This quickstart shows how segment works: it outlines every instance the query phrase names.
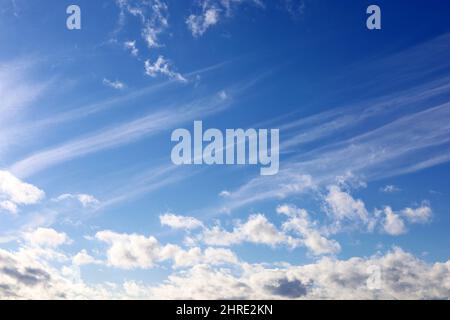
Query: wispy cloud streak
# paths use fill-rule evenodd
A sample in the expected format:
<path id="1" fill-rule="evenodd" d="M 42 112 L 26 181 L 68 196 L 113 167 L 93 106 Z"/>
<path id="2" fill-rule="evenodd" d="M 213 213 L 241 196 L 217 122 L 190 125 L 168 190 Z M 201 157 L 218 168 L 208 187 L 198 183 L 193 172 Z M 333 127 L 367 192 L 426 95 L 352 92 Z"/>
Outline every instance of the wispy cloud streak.
<path id="1" fill-rule="evenodd" d="M 111 148 L 120 146 L 174 127 L 174 126 L 193 119 L 223 110 L 228 103 L 214 96 L 195 101 L 183 107 L 172 110 L 166 110 L 154 112 L 135 120 L 124 123 L 120 125 L 105 129 L 83 137 L 76 139 L 55 147 L 39 152 L 13 164 L 10 169 L 14 173 L 21 177 L 25 177 L 65 161 L 71 160 L 92 153 Z"/>
<path id="2" fill-rule="evenodd" d="M 448 72 L 442 72 L 428 81 L 421 80 L 422 85 L 411 85 L 407 88 L 384 96 L 366 100 L 354 105 L 338 108 L 305 118 L 290 120 L 296 115 L 290 116 L 289 121 L 279 124 L 281 135 L 285 138 L 280 147 L 284 160 L 279 174 L 273 179 L 258 177 L 251 179 L 226 197 L 223 202 L 226 209 L 230 210 L 256 202 L 282 198 L 306 192 L 333 182 L 336 178 L 351 173 L 367 180 L 375 180 L 387 177 L 422 170 L 446 162 L 450 160 L 450 89 Z M 405 60 L 402 64 L 407 64 L 426 48 L 435 47 L 449 36 L 444 36 L 386 60 L 391 61 Z M 413 79 L 422 78 L 421 65 L 416 64 L 412 67 L 414 76 L 401 66 L 408 83 L 414 83 Z M 433 69 L 443 71 L 442 65 L 432 67 L 432 62 L 426 60 L 421 64 Z M 442 56 L 442 50 L 450 53 L 450 46 L 442 44 L 436 54 Z"/>

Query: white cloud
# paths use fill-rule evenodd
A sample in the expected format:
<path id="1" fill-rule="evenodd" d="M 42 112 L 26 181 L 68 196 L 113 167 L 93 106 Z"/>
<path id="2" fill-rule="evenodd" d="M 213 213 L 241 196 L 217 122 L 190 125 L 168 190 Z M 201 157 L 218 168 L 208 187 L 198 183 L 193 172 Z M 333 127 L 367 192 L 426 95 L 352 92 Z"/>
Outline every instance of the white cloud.
<path id="1" fill-rule="evenodd" d="M 11 253 L 0 249 L 0 280 L 2 284 L 2 290 L 0 290 L 0 297 L 37 299 L 52 296 L 56 293 L 52 288 L 52 286 L 48 286 L 47 295 L 44 290 L 44 286 L 52 284 L 52 274 L 47 266 L 29 257 L 25 252 Z"/>
<path id="2" fill-rule="evenodd" d="M 380 191 L 384 192 L 385 193 L 393 193 L 401 191 L 401 189 L 394 185 L 386 185 L 386 186 L 380 189 Z"/>
<path id="3" fill-rule="evenodd" d="M 37 228 L 36 230 L 30 231 L 23 234 L 23 238 L 26 240 L 29 245 L 33 246 L 52 247 L 54 248 L 71 242 L 70 238 L 64 233 L 57 232 L 56 230 L 49 228 Z"/>
<path id="4" fill-rule="evenodd" d="M 406 227 L 402 218 L 398 214 L 394 213 L 392 209 L 389 207 L 385 207 L 384 210 L 385 217 L 383 221 L 383 228 L 386 233 L 396 236 L 399 235 L 406 233 Z"/>
<path id="5" fill-rule="evenodd" d="M 158 34 L 159 34 L 158 30 L 150 26 L 146 26 L 142 31 L 142 35 L 147 44 L 148 47 L 151 48 L 156 48 L 161 46 L 158 42 Z"/>
<path id="6" fill-rule="evenodd" d="M 214 26 L 219 23 L 220 19 L 224 17 L 231 17 L 234 9 L 239 5 L 243 3 L 252 3 L 260 7 L 264 7 L 264 6 L 261 0 L 202 0 L 198 2 L 199 12 L 195 14 L 191 14 L 186 20 L 187 27 L 191 32 L 194 37 L 198 37 L 203 35 L 208 29 Z"/>
<path id="7" fill-rule="evenodd" d="M 297 265 L 279 262 L 275 263 L 253 264 L 240 261 L 231 250 L 213 248 L 184 250 L 174 245 L 160 246 L 159 258 L 171 261 L 174 269 L 167 278 L 154 285 L 147 285 L 141 282 L 127 281 L 122 284 L 103 282 L 94 285 L 83 282 L 78 266 L 87 263 L 98 263 L 84 249 L 72 259 L 64 260 L 50 248 L 45 249 L 23 247 L 16 251 L 7 251 L 0 249 L 0 298 L 19 299 L 195 299 L 368 299 L 447 299 L 450 295 L 450 261 L 430 264 L 397 247 L 384 254 L 379 253 L 371 257 L 364 258 L 354 257 L 344 260 L 326 257 L 312 263 Z M 123 246 L 119 251 L 129 249 L 128 243 L 122 237 L 139 236 L 119 234 L 111 232 L 101 232 L 97 237 L 110 241 L 120 239 L 115 245 Z M 143 247 L 153 252 L 153 242 L 150 237 L 142 237 Z M 380 272 L 376 289 L 368 285 L 374 274 L 374 270 Z M 298 216 L 299 212 L 285 206 L 281 211 L 289 216 Z M 135 261 L 136 252 L 132 247 L 127 258 Z M 63 265 L 60 269 L 50 266 L 55 259 Z M 142 254 L 148 254 L 145 249 Z"/>
<path id="8" fill-rule="evenodd" d="M 225 90 L 221 90 L 218 94 L 218 95 L 220 99 L 224 100 L 228 99 L 229 96 L 228 95 L 226 91 Z"/>
<path id="9" fill-rule="evenodd" d="M 100 231 L 94 236 L 99 240 L 108 243 L 110 246 L 107 251 L 108 265 L 125 269 L 142 268 L 148 268 L 153 267 L 156 262 L 160 260 L 160 245 L 157 239 L 153 237 L 146 237 L 142 235 L 134 234 L 121 234 L 110 231 Z"/>
<path id="10" fill-rule="evenodd" d="M 136 45 L 136 41 L 126 41 L 125 43 L 124 41 L 124 46 L 133 56 L 137 57 L 139 53 L 139 51 Z"/>
<path id="11" fill-rule="evenodd" d="M 288 244 L 294 247 L 299 246 L 305 246 L 313 255 L 332 254 L 340 252 L 341 246 L 334 240 L 328 239 L 329 235 L 347 231 L 358 230 L 372 232 L 377 225 L 381 227 L 383 232 L 393 235 L 400 235 L 407 231 L 405 222 L 402 217 L 406 218 L 410 223 L 425 223 L 431 219 L 431 209 L 426 205 L 416 209 L 407 208 L 395 214 L 389 206 L 384 210 L 368 211 L 364 202 L 360 199 L 356 199 L 347 191 L 336 185 L 330 185 L 323 197 L 325 204 L 323 209 L 332 221 L 311 221 L 307 211 L 286 205 L 278 207 L 277 211 L 288 216 L 288 220 L 283 223 L 282 231 L 278 231 L 275 226 L 268 222 L 277 233 L 278 237 L 274 237 L 272 241 L 256 241 L 242 231 L 241 223 L 236 226 L 232 232 L 226 231 L 217 226 L 205 230 L 202 236 L 203 240 L 212 245 L 231 245 L 246 242 L 262 243 L 271 245 L 280 244 Z M 226 200 L 233 199 L 236 193 L 228 193 L 224 194 Z M 294 233 L 301 238 L 290 237 L 289 232 Z M 195 240 L 190 238 L 189 243 Z"/>
<path id="12" fill-rule="evenodd" d="M 131 0 L 115 0 L 120 9 L 119 24 L 124 24 L 124 18 L 126 14 L 128 14 L 139 19 L 141 24 L 141 35 L 149 48 L 156 48 L 162 46 L 159 42 L 159 36 L 169 27 L 168 18 L 168 6 L 164 1 L 160 0 L 141 1 Z M 133 55 L 137 56 L 137 51 L 135 50 L 135 45 L 132 41 L 127 43 L 133 46 L 129 47 Z"/>
<path id="13" fill-rule="evenodd" d="M 383 211 L 376 210 L 376 215 L 379 217 L 383 212 L 385 217 L 382 217 L 381 222 L 384 232 L 389 234 L 395 236 L 403 234 L 407 232 L 406 224 L 404 218 L 410 223 L 418 223 L 422 224 L 426 223 L 430 221 L 432 216 L 432 212 L 431 208 L 427 205 L 423 204 L 423 205 L 417 208 L 406 208 L 395 213 L 390 206 L 386 206 Z"/>
<path id="14" fill-rule="evenodd" d="M 24 182 L 17 178 L 9 172 L 0 170 L 0 210 L 2 209 L 14 214 L 18 212 L 18 206 L 23 205 L 29 205 L 38 203 L 42 199 L 44 198 L 45 194 L 43 191 L 32 185 Z"/>
<path id="15" fill-rule="evenodd" d="M 194 37 L 200 36 L 204 34 L 208 28 L 218 23 L 219 19 L 219 10 L 213 7 L 209 7 L 211 8 L 204 9 L 200 15 L 196 15 L 192 14 L 187 18 L 186 23 L 191 32 Z"/>
<path id="16" fill-rule="evenodd" d="M 69 200 L 75 200 L 79 202 L 82 206 L 86 208 L 91 207 L 95 207 L 99 205 L 100 201 L 93 196 L 92 195 L 84 194 L 63 194 L 52 200 L 58 202 Z"/>
<path id="17" fill-rule="evenodd" d="M 288 216 L 289 220 L 283 223 L 283 230 L 288 231 L 293 231 L 301 235 L 303 239 L 302 243 L 313 255 L 335 254 L 340 252 L 341 247 L 337 241 L 328 239 L 317 230 L 316 224 L 310 221 L 309 215 L 306 210 L 297 208 L 293 206 L 284 205 L 277 207 L 277 212 Z"/>
<path id="18" fill-rule="evenodd" d="M 17 214 L 18 210 L 18 208 L 16 204 L 11 201 L 7 200 L 0 202 L 0 211 L 3 210 L 8 212 L 12 214 Z"/>
<path id="19" fill-rule="evenodd" d="M 421 205 L 423 206 L 414 209 L 412 208 L 406 208 L 402 210 L 401 214 L 407 218 L 411 223 L 426 223 L 430 221 L 432 216 L 432 210 L 430 207 L 426 205 Z"/>
<path id="20" fill-rule="evenodd" d="M 213 265 L 236 264 L 238 263 L 238 259 L 234 253 L 231 250 L 219 248 L 206 248 L 203 252 L 200 248 L 196 247 L 190 249 L 186 251 L 179 248 L 172 254 L 170 258 L 173 259 L 174 268 L 193 267 L 193 266 L 202 264 Z"/>
<path id="21" fill-rule="evenodd" d="M 159 0 L 140 1 L 134 0 L 115 0 L 120 9 L 119 24 L 121 29 L 125 23 L 125 19 L 126 15 L 130 15 L 139 18 L 141 26 L 141 36 L 149 49 L 155 49 L 165 46 L 160 41 L 160 36 L 168 29 L 169 25 L 168 19 L 169 13 L 168 5 L 165 1 Z M 173 68 L 169 60 L 159 55 L 156 61 L 146 60 L 144 64 L 146 74 L 152 77 L 156 77 L 157 75 L 161 74 L 181 82 L 187 82 L 187 79 L 183 77 L 180 73 L 173 71 Z M 130 51 L 133 56 L 138 57 L 139 52 L 135 41 L 126 41 L 124 44 L 125 48 Z"/>
<path id="22" fill-rule="evenodd" d="M 145 68 L 146 74 L 152 77 L 156 77 L 158 74 L 162 74 L 168 77 L 176 80 L 181 82 L 185 82 L 187 81 L 181 74 L 176 72 L 172 70 L 169 62 L 163 56 L 159 56 L 155 62 L 153 63 L 149 60 L 145 60 Z"/>
<path id="23" fill-rule="evenodd" d="M 286 236 L 279 232 L 275 226 L 268 221 L 266 217 L 260 214 L 256 214 L 249 217 L 247 222 L 239 226 L 235 232 L 242 234 L 249 242 L 257 243 L 266 244 L 274 246 L 287 240 Z"/>
<path id="24" fill-rule="evenodd" d="M 330 254 L 335 254 L 339 252 L 341 248 L 337 241 L 329 239 L 321 232 L 317 222 L 311 221 L 306 210 L 300 209 L 293 206 L 284 205 L 277 208 L 277 212 L 286 216 L 287 218 L 282 225 L 281 230 L 268 220 L 264 214 L 251 214 L 245 222 L 237 221 L 231 231 L 226 230 L 219 225 L 215 225 L 211 227 L 203 227 L 201 234 L 189 236 L 185 239 L 185 243 L 192 246 L 199 242 L 212 246 L 230 246 L 239 245 L 243 243 L 261 244 L 273 247 L 280 246 L 285 246 L 289 248 L 305 247 L 309 252 L 316 256 Z"/>
<path id="25" fill-rule="evenodd" d="M 238 223 L 231 232 L 225 230 L 218 226 L 213 226 L 215 227 L 205 229 L 201 237 L 203 242 L 209 245 L 222 246 L 227 246 L 239 244 L 244 242 L 248 242 L 256 244 L 262 244 L 272 246 L 284 244 L 292 246 L 296 245 L 295 240 L 277 229 L 273 224 L 269 222 L 265 216 L 261 214 L 255 214 L 250 216 L 245 223 Z"/>
<path id="26" fill-rule="evenodd" d="M 347 260 L 339 260 L 328 258 L 323 258 L 316 263 L 301 265 L 286 265 L 282 267 L 268 267 L 260 265 L 241 264 L 239 273 L 226 267 L 218 269 L 207 265 L 197 265 L 187 271 L 171 275 L 165 283 L 155 287 L 142 288 L 147 296 L 154 296 L 163 299 L 303 299 L 447 299 L 450 295 L 450 262 L 437 263 L 430 265 L 397 248 L 385 254 L 366 258 L 351 258 Z M 374 290 L 369 287 L 367 283 L 373 273 L 374 268 L 380 271 L 380 289 Z"/>
<path id="27" fill-rule="evenodd" d="M 328 193 L 325 198 L 325 203 L 326 201 L 328 211 L 335 220 L 338 229 L 345 223 L 356 224 L 362 224 L 367 227 L 368 230 L 372 230 L 374 226 L 374 221 L 371 219 L 363 201 L 359 199 L 355 199 L 348 193 L 342 190 L 337 185 L 328 186 Z"/>
<path id="28" fill-rule="evenodd" d="M 9 198 L 9 200 L 17 204 L 32 204 L 36 203 L 41 200 L 44 196 L 44 192 L 32 185 L 24 182 L 20 180 L 7 171 L 0 171 L 0 196 Z"/>
<path id="29" fill-rule="evenodd" d="M 366 226 L 368 231 L 372 231 L 376 225 L 381 225 L 383 232 L 395 236 L 403 234 L 407 232 L 406 224 L 404 218 L 411 223 L 425 223 L 430 221 L 432 213 L 431 209 L 428 205 L 424 204 L 420 207 L 415 209 L 410 208 L 406 208 L 398 212 L 394 212 L 390 206 L 387 206 L 382 210 L 375 209 L 372 215 L 368 212 L 362 200 L 355 200 L 349 193 L 342 191 L 338 186 L 332 186 L 328 188 L 329 192 L 325 199 L 328 206 L 327 210 L 332 213 L 333 217 L 336 221 L 335 225 L 329 228 L 330 232 L 339 232 L 343 225 L 343 221 L 348 220 L 354 223 Z M 388 189 L 392 192 L 392 188 Z"/>
<path id="30" fill-rule="evenodd" d="M 174 229 L 182 229 L 189 230 L 196 229 L 200 227 L 202 227 L 202 223 L 198 219 L 191 217 L 181 216 L 169 213 L 160 216 L 160 221 L 162 225 L 167 226 Z"/>
<path id="31" fill-rule="evenodd" d="M 175 274 L 170 276 L 167 283 L 156 287 L 147 288 L 146 293 L 155 296 L 160 296 L 160 299 L 176 299 L 189 296 L 193 300 L 204 298 L 213 300 L 222 298 L 223 299 L 242 298 L 246 297 L 250 298 L 251 288 L 243 281 L 233 275 L 230 270 L 226 270 L 222 269 L 218 270 L 211 268 L 206 265 L 196 265 L 185 274 Z M 181 287 L 189 293 L 188 295 L 180 291 Z"/>
<path id="32" fill-rule="evenodd" d="M 139 234 L 121 234 L 110 231 L 99 231 L 95 237 L 99 240 L 108 243 L 109 247 L 107 250 L 107 262 L 109 266 L 125 269 L 134 269 L 139 268 L 146 269 L 155 267 L 158 263 L 166 261 L 172 261 L 174 268 L 181 268 L 204 263 L 214 265 L 237 263 L 238 259 L 231 251 L 223 249 L 209 248 L 203 250 L 197 247 L 185 250 L 177 245 L 169 244 L 163 245 L 155 238 L 151 236 L 147 237 Z"/>
<path id="33" fill-rule="evenodd" d="M 75 255 L 72 259 L 73 264 L 77 266 L 79 266 L 91 264 L 97 264 L 101 263 L 101 262 L 90 255 L 88 253 L 85 249 L 83 249 Z"/>
<path id="34" fill-rule="evenodd" d="M 32 299 L 38 300 L 47 299 L 107 299 L 118 298 L 119 293 L 112 292 L 111 287 L 106 283 L 98 285 L 88 285 L 81 280 L 79 273 L 69 265 L 65 265 L 60 269 L 52 266 L 52 263 L 57 259 L 59 263 L 69 262 L 59 259 L 61 255 L 55 255 L 52 249 L 21 248 L 19 251 L 8 251 L 0 249 L 0 299 L 19 299 L 23 300 Z"/>
<path id="35" fill-rule="evenodd" d="M 225 198 L 231 196 L 231 193 L 229 191 L 225 190 L 221 191 L 221 193 L 220 191 L 219 196 Z"/>
<path id="36" fill-rule="evenodd" d="M 99 204 L 99 200 L 97 200 L 94 196 L 85 194 L 77 194 L 76 196 L 77 198 L 81 203 L 85 207 Z"/>
<path id="37" fill-rule="evenodd" d="M 103 84 L 109 87 L 117 90 L 121 90 L 125 88 L 126 87 L 124 83 L 117 80 L 113 81 L 112 81 L 108 79 L 104 78 L 103 80 Z"/>
<path id="38" fill-rule="evenodd" d="M 161 46 L 158 41 L 159 34 L 163 32 L 168 26 L 168 8 L 167 4 L 162 1 L 158 0 L 154 0 L 152 7 L 152 15 L 149 20 L 145 21 L 145 26 L 142 32 L 143 36 L 146 41 L 149 48 L 153 48 Z"/>

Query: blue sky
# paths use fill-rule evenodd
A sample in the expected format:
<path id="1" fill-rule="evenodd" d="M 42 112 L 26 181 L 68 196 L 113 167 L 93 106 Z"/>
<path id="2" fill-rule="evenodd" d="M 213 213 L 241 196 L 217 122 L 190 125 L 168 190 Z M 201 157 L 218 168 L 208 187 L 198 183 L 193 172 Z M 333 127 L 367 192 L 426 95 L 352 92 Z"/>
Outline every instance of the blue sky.
<path id="1" fill-rule="evenodd" d="M 382 30 L 366 29 L 368 1 L 276 0 L 209 0 L 187 1 L 157 0 L 47 1 L 0 0 L 0 285 L 0 298 L 224 298 L 395 299 L 450 298 L 449 182 L 450 138 L 450 5 L 442 1 L 376 1 L 381 10 Z M 171 132 L 178 128 L 192 129 L 195 120 L 201 120 L 206 129 L 264 128 L 280 130 L 280 171 L 275 176 L 261 176 L 257 166 L 174 166 L 171 160 Z M 66 29 L 66 8 L 73 3 L 81 8 L 82 30 Z M 374 268 L 380 275 L 376 288 L 369 286 Z"/>

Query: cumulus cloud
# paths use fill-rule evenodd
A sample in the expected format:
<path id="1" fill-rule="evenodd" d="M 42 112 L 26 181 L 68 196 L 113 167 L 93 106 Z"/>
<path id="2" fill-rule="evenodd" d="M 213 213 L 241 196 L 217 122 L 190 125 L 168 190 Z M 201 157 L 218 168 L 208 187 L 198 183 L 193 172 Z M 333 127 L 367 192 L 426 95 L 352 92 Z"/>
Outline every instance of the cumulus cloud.
<path id="1" fill-rule="evenodd" d="M 323 258 L 315 263 L 298 266 L 292 265 L 275 268 L 258 265 L 242 264 L 238 273 L 229 269 L 219 269 L 206 265 L 198 265 L 185 272 L 171 275 L 167 281 L 159 286 L 146 288 L 147 295 L 154 295 L 164 299 L 275 299 L 279 298 L 294 299 L 447 299 L 450 295 L 450 262 L 430 264 L 424 262 L 398 248 L 394 249 L 385 255 L 368 258 L 351 258 L 347 260 L 339 260 L 328 258 Z M 379 289 L 374 289 L 366 284 L 373 275 L 373 270 L 380 270 L 380 276 Z"/>
<path id="2" fill-rule="evenodd" d="M 98 264 L 102 262 L 98 260 L 93 257 L 84 249 L 83 249 L 75 255 L 72 259 L 73 264 L 77 266 L 87 265 L 92 264 Z"/>
<path id="3" fill-rule="evenodd" d="M 386 254 L 363 258 L 354 257 L 347 260 L 324 258 L 311 264 L 274 266 L 268 265 L 242 263 L 228 267 L 210 265 L 205 263 L 195 265 L 185 270 L 176 270 L 165 280 L 155 285 L 127 281 L 120 285 L 112 283 L 101 283 L 97 285 L 88 285 L 75 276 L 71 276 L 71 270 L 65 267 L 63 271 L 52 268 L 46 263 L 28 259 L 24 253 L 0 251 L 0 280 L 2 284 L 0 291 L 0 298 L 45 299 L 180 299 L 361 299 L 448 299 L 450 295 L 450 262 L 429 264 L 398 248 L 394 248 Z M 367 283 L 373 275 L 372 270 L 380 270 L 380 281 L 378 289 L 372 289 Z"/>
<path id="4" fill-rule="evenodd" d="M 159 56 L 155 62 L 153 63 L 149 60 L 145 60 L 145 70 L 146 74 L 152 77 L 156 77 L 158 74 L 162 74 L 168 77 L 176 80 L 181 82 L 185 82 L 187 81 L 181 74 L 174 71 L 173 71 L 169 61 L 164 58 L 163 56 Z"/>
<path id="5" fill-rule="evenodd" d="M 196 229 L 202 227 L 202 222 L 195 218 L 191 217 L 181 216 L 169 213 L 160 216 L 160 221 L 162 226 L 167 226 L 174 229 L 180 229 L 191 230 Z"/>
<path id="6" fill-rule="evenodd" d="M 354 227 L 364 227 L 364 229 L 371 232 L 376 227 L 385 233 L 394 236 L 398 236 L 407 233 L 407 223 L 419 223 L 423 224 L 429 222 L 432 216 L 432 210 L 425 201 L 420 207 L 414 208 L 406 208 L 395 212 L 390 206 L 386 206 L 381 210 L 375 209 L 370 213 L 366 208 L 365 204 L 362 200 L 353 198 L 350 193 L 344 191 L 338 186 L 333 185 L 328 187 L 328 192 L 325 196 L 326 209 L 333 221 L 333 225 L 325 227 L 329 233 L 334 233 L 341 232 L 346 225 Z M 396 192 L 395 186 L 388 186 L 380 190 L 384 192 Z"/>
<path id="7" fill-rule="evenodd" d="M 156 262 L 160 259 L 160 252 L 161 248 L 157 239 L 153 237 L 146 237 L 142 235 L 134 234 L 121 234 L 110 231 L 101 231 L 95 234 L 95 238 L 110 245 L 107 251 L 107 260 L 109 265 L 125 269 L 142 268 L 148 268 L 153 267 Z"/>
<path id="8" fill-rule="evenodd" d="M 35 204 L 44 198 L 45 194 L 42 190 L 30 184 L 24 182 L 19 179 L 7 171 L 0 171 L 0 210 L 4 210 L 14 214 L 18 212 L 18 206 Z"/>
<path id="9" fill-rule="evenodd" d="M 176 245 L 170 244 L 162 245 L 155 237 L 136 234 L 121 234 L 110 231 L 99 231 L 95 237 L 99 240 L 108 243 L 109 247 L 107 250 L 107 264 L 113 267 L 125 269 L 134 269 L 138 268 L 145 269 L 155 267 L 159 262 L 170 261 L 173 263 L 173 267 L 177 268 L 191 266 L 204 263 L 214 265 L 232 263 L 237 263 L 238 259 L 231 251 L 225 249 L 207 248 L 203 250 L 197 247 L 186 250 Z"/>
<path id="10" fill-rule="evenodd" d="M 262 244 L 272 246 L 287 244 L 291 246 L 295 246 L 296 242 L 293 238 L 286 235 L 277 229 L 276 226 L 269 222 L 265 216 L 261 214 L 255 214 L 250 216 L 246 222 L 239 222 L 232 231 L 228 231 L 218 226 L 214 226 L 210 228 L 206 228 L 201 236 L 203 242 L 209 245 L 220 246 L 229 246 L 247 242 L 257 244 Z"/>
<path id="11" fill-rule="evenodd" d="M 61 270 L 52 266 L 55 257 L 52 253 L 53 249 L 42 249 L 37 257 L 35 248 L 22 248 L 17 251 L 7 251 L 0 248 L 0 299 L 35 299 L 39 300 L 46 299 L 105 299 L 118 298 L 119 292 L 116 295 L 107 284 L 95 285 L 88 285 L 82 281 L 78 275 L 70 267 L 64 266 Z"/>
<path id="12" fill-rule="evenodd" d="M 424 204 L 422 206 L 415 208 L 406 208 L 399 211 L 394 212 L 392 208 L 388 206 L 381 211 L 376 209 L 376 216 L 382 216 L 381 221 L 382 226 L 384 231 L 388 234 L 395 236 L 403 234 L 407 232 L 406 222 L 413 224 L 422 224 L 427 223 L 431 220 L 432 214 L 432 210 L 428 205 Z"/>
<path id="13" fill-rule="evenodd" d="M 0 291 L 0 296 L 3 297 L 17 298 L 23 295 L 33 296 L 32 287 L 42 286 L 50 281 L 51 277 L 50 273 L 37 262 L 33 261 L 29 261 L 26 257 L 12 254 L 4 250 L 0 250 L 0 281 L 2 284 Z"/>
<path id="14" fill-rule="evenodd" d="M 53 247 L 57 247 L 61 245 L 66 244 L 71 242 L 69 237 L 65 233 L 57 232 L 56 230 L 49 228 L 37 228 L 36 230 L 30 231 L 23 234 L 23 237 L 29 245 L 36 246 Z"/>
<path id="15" fill-rule="evenodd" d="M 432 216 L 432 210 L 429 206 L 425 204 L 417 208 L 406 208 L 401 211 L 402 215 L 406 217 L 411 223 L 426 223 L 430 221 Z"/>
<path id="16" fill-rule="evenodd" d="M 227 249 L 207 248 L 203 250 L 199 248 L 185 250 L 173 245 L 159 246 L 159 253 L 155 255 L 156 239 L 137 235 L 120 234 L 109 231 L 101 231 L 96 237 L 109 242 L 116 252 L 128 259 L 136 261 L 137 254 L 157 256 L 163 259 L 170 259 L 174 268 L 168 277 L 153 285 L 128 280 L 122 284 L 105 282 L 92 285 L 86 284 L 80 277 L 78 266 L 96 262 L 84 249 L 67 261 L 62 261 L 63 266 L 59 269 L 51 265 L 56 256 L 49 254 L 36 253 L 36 249 L 23 247 L 16 251 L 8 251 L 0 249 L 0 298 L 41 299 L 248 299 L 444 299 L 450 298 L 450 261 L 430 264 L 396 247 L 384 254 L 379 253 L 367 258 L 354 257 L 344 260 L 326 257 L 308 264 L 296 265 L 281 262 L 270 264 L 254 264 L 240 261 L 233 252 Z M 292 208 L 283 207 L 282 211 L 292 216 L 300 215 Z M 370 285 L 376 272 L 376 286 Z M 52 247 L 41 250 L 52 251 Z M 136 245 L 141 248 L 136 250 Z"/>
<path id="17" fill-rule="evenodd" d="M 307 211 L 294 206 L 282 205 L 277 208 L 277 212 L 288 218 L 282 224 L 280 228 L 270 222 L 264 214 L 251 214 L 246 221 L 236 221 L 232 230 L 225 229 L 218 224 L 211 226 L 204 226 L 199 234 L 191 235 L 185 239 L 185 243 L 192 246 L 201 243 L 211 246 L 217 246 L 228 247 L 248 243 L 271 246 L 269 247 L 285 246 L 292 249 L 302 246 L 306 248 L 308 252 L 316 256 L 320 255 L 333 254 L 340 252 L 341 248 L 338 242 L 332 239 L 328 239 L 320 229 L 318 222 L 311 220 Z"/>
<path id="18" fill-rule="evenodd" d="M 297 208 L 296 206 L 282 205 L 277 208 L 277 212 L 288 216 L 290 219 L 283 224 L 283 229 L 287 231 L 293 231 L 300 235 L 303 239 L 302 243 L 313 255 L 334 254 L 340 252 L 341 248 L 339 243 L 337 241 L 328 239 L 318 231 L 316 223 L 310 221 L 309 215 L 306 210 Z"/>
<path id="19" fill-rule="evenodd" d="M 325 201 L 327 206 L 327 210 L 331 215 L 335 221 L 338 229 L 345 224 L 356 225 L 363 225 L 369 230 L 373 230 L 375 221 L 371 219 L 363 201 L 359 199 L 354 199 L 349 193 L 344 191 L 339 186 L 333 185 L 328 187 L 328 192 L 325 197 Z"/>
<path id="20" fill-rule="evenodd" d="M 256 214 L 250 215 L 246 221 L 237 221 L 231 231 L 226 230 L 219 225 L 215 225 L 211 227 L 203 227 L 201 234 L 189 237 L 184 241 L 192 246 L 199 242 L 212 246 L 230 246 L 239 245 L 243 243 L 248 243 L 271 246 L 269 247 L 284 246 L 291 248 L 296 248 L 303 245 L 308 251 L 314 255 L 336 254 L 341 250 L 340 245 L 334 240 L 327 239 L 319 230 L 318 224 L 310 220 L 308 213 L 304 209 L 299 209 L 293 206 L 284 205 L 277 208 L 277 212 L 284 215 L 288 218 L 282 225 L 281 230 L 268 220 L 264 214 Z"/>
<path id="21" fill-rule="evenodd" d="M 85 208 L 98 206 L 101 202 L 93 196 L 88 194 L 63 194 L 52 200 L 58 202 L 74 200 L 78 202 Z"/>
<path id="22" fill-rule="evenodd" d="M 203 251 L 199 247 L 192 248 L 187 251 L 175 246 L 176 249 L 170 257 L 173 261 L 174 267 L 176 268 L 187 267 L 191 267 L 202 264 L 211 265 L 234 264 L 238 264 L 238 259 L 234 253 L 231 250 L 219 248 L 208 248 Z"/>
<path id="23" fill-rule="evenodd" d="M 404 222 L 402 218 L 398 214 L 394 213 L 392 209 L 390 207 L 386 207 L 385 206 L 384 211 L 385 216 L 383 222 L 383 228 L 386 233 L 396 236 L 399 235 L 406 233 L 406 227 Z"/>

